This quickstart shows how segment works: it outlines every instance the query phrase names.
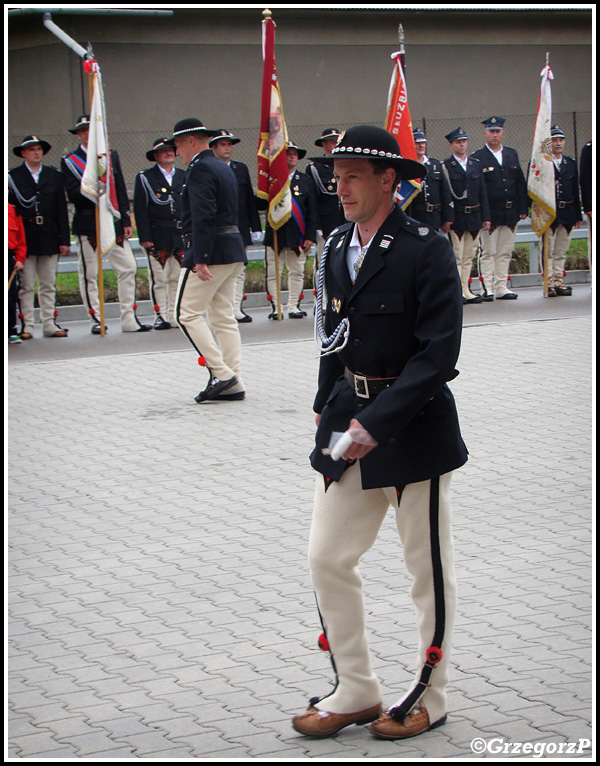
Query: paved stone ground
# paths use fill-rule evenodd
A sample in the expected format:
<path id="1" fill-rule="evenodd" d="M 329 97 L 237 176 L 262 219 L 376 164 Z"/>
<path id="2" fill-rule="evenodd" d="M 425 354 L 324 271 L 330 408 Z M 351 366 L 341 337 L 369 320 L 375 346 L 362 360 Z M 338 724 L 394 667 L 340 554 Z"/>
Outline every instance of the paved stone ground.
<path id="1" fill-rule="evenodd" d="M 452 383 L 471 460 L 454 478 L 455 532 L 460 593 L 448 722 L 440 729 L 402 743 L 374 740 L 365 727 L 352 727 L 327 740 L 307 740 L 291 730 L 290 716 L 304 708 L 310 695 L 327 693 L 331 679 L 328 657 L 315 647 L 319 629 L 306 561 L 314 477 L 307 460 L 313 436 L 312 399 L 318 362 L 312 341 L 302 340 L 245 346 L 244 373 L 249 395 L 245 402 L 196 405 L 192 397 L 203 385 L 192 352 L 178 350 L 9 365 L 8 698 L 7 758 L 12 759 L 395 759 L 469 759 L 517 756 L 511 743 L 529 743 L 546 757 L 590 759 L 592 705 L 591 640 L 592 537 L 591 317 L 467 327 L 458 378 Z M 363 567 L 372 648 L 389 705 L 412 678 L 415 640 L 408 582 L 391 516 Z M 474 754 L 471 743 L 477 737 L 485 752 Z M 576 753 L 566 754 L 567 743 L 576 743 Z"/>

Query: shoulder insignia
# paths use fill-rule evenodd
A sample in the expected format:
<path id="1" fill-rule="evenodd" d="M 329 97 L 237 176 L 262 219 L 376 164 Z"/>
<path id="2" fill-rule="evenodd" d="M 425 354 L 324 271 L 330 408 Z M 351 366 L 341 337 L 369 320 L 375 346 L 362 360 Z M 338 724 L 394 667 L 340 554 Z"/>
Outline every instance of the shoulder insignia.
<path id="1" fill-rule="evenodd" d="M 419 235 L 423 237 L 428 235 L 429 233 L 429 228 L 427 227 L 419 227 L 418 230 Z"/>

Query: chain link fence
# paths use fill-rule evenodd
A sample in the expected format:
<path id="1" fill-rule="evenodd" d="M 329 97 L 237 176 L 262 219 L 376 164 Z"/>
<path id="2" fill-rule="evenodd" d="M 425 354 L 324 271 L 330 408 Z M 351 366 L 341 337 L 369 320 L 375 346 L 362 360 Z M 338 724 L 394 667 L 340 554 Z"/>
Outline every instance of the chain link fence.
<path id="1" fill-rule="evenodd" d="M 165 125 L 153 132 L 110 132 L 111 147 L 118 151 L 129 194 L 133 195 L 134 182 L 136 174 L 150 165 L 146 157 L 156 138 L 172 135 L 172 125 Z M 469 151 L 474 151 L 483 145 L 483 126 L 480 118 L 468 117 L 456 117 L 440 119 L 431 119 L 412 114 L 413 127 L 423 129 L 428 138 L 427 155 L 442 160 L 449 156 L 449 145 L 444 136 L 460 125 L 467 131 L 469 138 Z M 552 121 L 564 130 L 566 138 L 565 153 L 579 159 L 581 149 L 592 137 L 592 112 L 564 112 L 553 114 Z M 505 116 L 504 135 L 505 145 L 516 149 L 525 174 L 531 154 L 535 115 Z M 234 146 L 233 158 L 248 165 L 253 183 L 256 189 L 257 167 L 256 155 L 259 133 L 259 126 L 242 128 L 225 124 L 211 127 L 219 128 L 225 127 L 242 140 Z M 310 157 L 322 155 L 322 150 L 313 144 L 325 128 L 335 127 L 343 131 L 350 125 L 288 125 L 288 138 L 307 151 L 306 158 L 300 161 L 298 169 L 303 170 Z M 45 163 L 59 167 L 61 156 L 76 148 L 76 138 L 65 133 L 58 135 L 43 135 L 39 136 L 51 144 L 52 148 L 45 158 Z M 8 136 L 8 169 L 17 166 L 21 161 L 12 151 L 12 147 L 19 145 L 24 136 Z M 379 120 L 371 123 L 384 126 Z M 175 164 L 183 167 L 179 158 Z"/>

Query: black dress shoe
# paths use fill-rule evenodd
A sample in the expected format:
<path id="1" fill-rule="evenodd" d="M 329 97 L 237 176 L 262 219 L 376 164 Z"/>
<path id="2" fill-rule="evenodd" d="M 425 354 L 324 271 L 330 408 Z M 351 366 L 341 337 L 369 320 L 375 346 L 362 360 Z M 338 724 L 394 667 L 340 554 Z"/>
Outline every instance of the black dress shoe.
<path id="1" fill-rule="evenodd" d="M 217 396 L 217 401 L 239 401 L 244 400 L 246 395 L 245 391 L 241 391 L 236 393 L 228 394 L 227 393 Z"/>
<path id="2" fill-rule="evenodd" d="M 236 384 L 238 382 L 236 377 L 234 375 L 232 378 L 222 381 L 217 378 L 212 378 L 208 386 L 195 397 L 195 401 L 198 403 L 219 398 L 219 395 Z"/>
<path id="3" fill-rule="evenodd" d="M 572 288 L 567 285 L 561 284 L 559 285 L 555 285 L 555 292 L 557 296 L 572 296 Z"/>
<path id="4" fill-rule="evenodd" d="M 91 330 L 91 334 L 97 335 L 101 335 L 101 324 L 97 322 L 92 325 Z M 107 332 L 107 328 L 105 325 L 104 331 Z"/>
<path id="5" fill-rule="evenodd" d="M 306 312 L 302 311 L 296 311 L 294 312 L 290 312 L 289 311 L 288 316 L 290 319 L 294 319 L 303 318 L 307 316 Z"/>
<path id="6" fill-rule="evenodd" d="M 150 325 L 138 323 L 140 327 L 135 331 L 138 332 L 147 332 L 152 330 L 154 328 Z"/>
<path id="7" fill-rule="evenodd" d="M 472 298 L 468 299 L 463 297 L 463 305 L 470 304 L 479 304 L 483 302 L 483 298 L 481 296 L 477 295 Z"/>
<path id="8" fill-rule="evenodd" d="M 482 298 L 483 302 L 493 302 L 494 300 L 494 295 L 489 293 L 483 293 Z"/>
<path id="9" fill-rule="evenodd" d="M 497 298 L 499 300 L 516 300 L 518 297 L 517 293 L 509 292 Z"/>
<path id="10" fill-rule="evenodd" d="M 172 327 L 171 323 L 165 320 L 162 316 L 158 315 L 155 320 L 153 325 L 153 329 L 158 330 L 164 330 L 171 329 Z"/>
<path id="11" fill-rule="evenodd" d="M 244 315 L 240 318 L 236 317 L 236 321 L 239 323 L 249 323 L 253 321 L 252 317 L 246 313 L 247 312 L 242 311 L 242 315 Z"/>
<path id="12" fill-rule="evenodd" d="M 283 320 L 284 318 L 283 314 L 282 312 L 281 316 L 277 313 L 279 312 L 274 311 L 268 315 L 268 319 L 276 321 Z"/>

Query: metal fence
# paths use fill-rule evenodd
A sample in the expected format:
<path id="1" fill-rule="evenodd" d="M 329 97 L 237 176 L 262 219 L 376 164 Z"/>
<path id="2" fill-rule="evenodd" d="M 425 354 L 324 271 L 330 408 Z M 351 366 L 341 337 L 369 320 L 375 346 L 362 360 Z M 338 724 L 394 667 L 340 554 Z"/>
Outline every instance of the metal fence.
<path id="1" fill-rule="evenodd" d="M 155 138 L 172 135 L 172 125 L 163 125 L 151 132 L 110 132 L 111 147 L 118 151 L 129 193 L 132 197 L 136 173 L 150 165 L 145 155 L 151 149 Z M 449 156 L 449 145 L 444 136 L 460 125 L 467 131 L 469 138 L 468 151 L 474 151 L 483 145 L 483 126 L 479 117 L 451 117 L 440 119 L 433 119 L 412 114 L 413 127 L 424 129 L 428 139 L 427 154 L 441 160 Z M 592 137 L 592 112 L 564 112 L 553 114 L 552 121 L 563 129 L 566 137 L 565 152 L 579 160 L 581 149 Z M 505 115 L 504 144 L 517 150 L 524 172 L 526 172 L 531 153 L 535 119 L 535 114 L 513 116 Z M 234 148 L 232 157 L 248 165 L 252 180 L 256 187 L 257 166 L 256 153 L 258 144 L 259 126 L 242 128 L 222 123 L 214 128 L 225 127 L 242 140 Z M 300 170 L 304 169 L 309 157 L 322 155 L 322 150 L 313 143 L 332 124 L 322 125 L 288 125 L 289 136 L 298 146 L 307 150 L 306 158 L 299 163 Z M 76 137 L 66 132 L 61 135 L 42 135 L 53 147 L 45 158 L 45 163 L 59 167 L 61 156 L 76 148 Z M 21 160 L 13 154 L 12 147 L 20 144 L 24 136 L 8 136 L 8 169 L 19 165 Z M 381 121 L 365 119 L 358 122 L 384 125 Z M 347 129 L 348 125 L 332 125 L 340 130 Z M 32 126 L 33 133 L 37 126 Z"/>

